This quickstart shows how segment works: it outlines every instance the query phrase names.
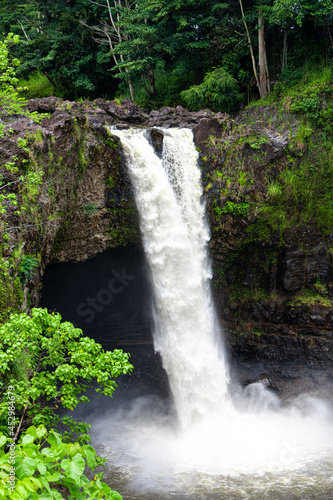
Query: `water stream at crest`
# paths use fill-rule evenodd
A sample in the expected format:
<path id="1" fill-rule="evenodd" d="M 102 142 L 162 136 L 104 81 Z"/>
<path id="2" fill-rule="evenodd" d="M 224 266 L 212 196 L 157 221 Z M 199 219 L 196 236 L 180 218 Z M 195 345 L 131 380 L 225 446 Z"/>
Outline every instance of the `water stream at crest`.
<path id="1" fill-rule="evenodd" d="M 108 426 L 109 438 L 105 437 L 104 450 L 112 464 L 111 482 L 117 482 L 117 469 L 121 477 L 120 486 L 127 481 L 128 499 L 200 498 L 209 500 L 215 498 L 292 499 L 333 498 L 333 485 L 330 473 L 320 474 L 333 465 L 333 432 L 329 409 L 323 402 L 304 397 L 288 408 L 281 408 L 279 399 L 258 383 L 232 395 L 228 390 L 228 368 L 209 288 L 211 270 L 206 248 L 210 234 L 205 221 L 200 173 L 192 133 L 189 129 L 164 129 L 162 159 L 156 154 L 145 131 L 133 130 L 112 132 L 120 137 L 134 189 L 144 247 L 150 268 L 154 294 L 155 348 L 161 355 L 168 377 L 174 401 L 175 417 L 166 411 L 163 403 L 155 399 L 141 399 L 99 424 L 101 430 Z"/>

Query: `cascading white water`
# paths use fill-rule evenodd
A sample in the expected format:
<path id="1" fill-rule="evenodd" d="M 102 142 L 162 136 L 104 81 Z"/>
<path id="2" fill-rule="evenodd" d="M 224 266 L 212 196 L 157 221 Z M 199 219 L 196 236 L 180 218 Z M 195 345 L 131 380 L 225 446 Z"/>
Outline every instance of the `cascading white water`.
<path id="1" fill-rule="evenodd" d="M 163 158 L 158 158 L 144 131 L 114 131 L 121 139 L 127 159 L 128 168 L 134 187 L 145 251 L 151 269 L 155 301 L 155 349 L 161 354 L 164 367 L 167 371 L 179 420 L 183 428 L 187 428 L 201 416 L 218 411 L 227 404 L 227 370 L 222 349 L 217 340 L 217 329 L 208 281 L 211 275 L 206 250 L 209 233 L 205 220 L 200 171 L 197 163 L 198 155 L 194 145 L 192 131 L 187 129 L 163 131 Z"/>

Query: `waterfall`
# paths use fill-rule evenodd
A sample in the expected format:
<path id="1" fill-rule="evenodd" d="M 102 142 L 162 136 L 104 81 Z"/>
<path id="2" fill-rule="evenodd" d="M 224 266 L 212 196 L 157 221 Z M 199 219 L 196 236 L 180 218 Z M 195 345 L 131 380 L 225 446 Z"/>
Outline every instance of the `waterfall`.
<path id="1" fill-rule="evenodd" d="M 150 268 L 154 295 L 154 315 L 155 321 L 154 342 L 155 350 L 161 354 L 163 365 L 168 375 L 177 414 L 181 427 L 186 430 L 206 415 L 219 412 L 229 404 L 227 390 L 228 375 L 223 348 L 220 344 L 221 333 L 216 322 L 209 284 L 211 269 L 206 249 L 209 238 L 209 232 L 206 220 L 197 150 L 194 145 L 192 131 L 188 129 L 167 129 L 163 131 L 163 148 L 162 159 L 157 155 L 149 141 L 148 132 L 138 130 L 111 131 L 120 137 L 127 162 L 128 169 L 134 188 L 136 202 L 139 213 L 144 248 Z"/>

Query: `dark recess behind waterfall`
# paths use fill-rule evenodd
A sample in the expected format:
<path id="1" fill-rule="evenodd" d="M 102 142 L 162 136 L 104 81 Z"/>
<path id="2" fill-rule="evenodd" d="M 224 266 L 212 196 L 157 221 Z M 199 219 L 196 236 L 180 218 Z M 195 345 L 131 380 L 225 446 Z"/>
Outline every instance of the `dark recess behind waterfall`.
<path id="1" fill-rule="evenodd" d="M 159 354 L 154 351 L 152 339 L 152 294 L 148 268 L 143 252 L 135 248 L 111 249 L 83 262 L 75 263 L 57 263 L 47 267 L 43 279 L 43 285 L 40 306 L 60 313 L 64 321 L 70 321 L 86 335 L 101 343 L 104 349 L 109 350 L 120 348 L 131 354 L 131 361 L 135 368 L 131 377 L 122 377 L 130 384 L 135 383 L 137 387 L 143 386 L 144 393 L 153 392 L 165 396 L 169 394 L 167 377 L 163 369 Z"/>

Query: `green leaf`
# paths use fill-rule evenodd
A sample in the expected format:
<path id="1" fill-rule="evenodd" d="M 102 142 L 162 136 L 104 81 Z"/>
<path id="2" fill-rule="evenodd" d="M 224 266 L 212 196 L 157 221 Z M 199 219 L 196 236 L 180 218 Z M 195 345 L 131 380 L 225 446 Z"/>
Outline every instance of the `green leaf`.
<path id="1" fill-rule="evenodd" d="M 60 435 L 55 431 L 53 429 L 49 434 L 47 440 L 51 446 L 51 448 L 52 450 L 62 443 Z"/>
<path id="2" fill-rule="evenodd" d="M 39 500 L 63 500 L 63 499 L 62 495 L 58 492 L 54 490 L 53 489 L 51 493 L 47 492 L 40 493 Z"/>
<path id="3" fill-rule="evenodd" d="M 37 461 L 34 459 L 27 457 L 23 458 L 19 457 L 16 460 L 16 475 L 18 479 L 23 479 L 23 478 L 32 476 L 36 470 L 37 466 Z"/>
<path id="4" fill-rule="evenodd" d="M 41 454 L 45 456 L 45 457 L 54 458 L 54 454 L 52 450 L 49 448 L 45 448 L 41 450 Z"/>
<path id="5" fill-rule="evenodd" d="M 61 465 L 65 471 L 68 476 L 76 480 L 80 478 L 85 468 L 85 462 L 81 454 L 77 453 L 72 459 L 65 459 L 61 461 Z"/>
<path id="6" fill-rule="evenodd" d="M 47 480 L 50 482 L 56 482 L 61 478 L 63 477 L 61 473 L 59 472 L 54 472 L 53 474 L 49 475 L 46 476 Z"/>
<path id="7" fill-rule="evenodd" d="M 25 444 L 23 445 L 30 443 L 34 442 L 34 441 L 36 438 L 37 437 L 30 434 L 26 434 L 22 439 L 22 444 Z"/>
<path id="8" fill-rule="evenodd" d="M 96 453 L 93 447 L 89 445 L 84 445 L 82 448 L 82 454 L 83 456 L 86 460 L 88 467 L 93 470 L 96 466 Z"/>
<path id="9" fill-rule="evenodd" d="M 81 449 L 81 447 L 79 443 L 72 443 L 68 445 L 66 449 L 69 456 L 72 457 L 76 455 Z"/>
<path id="10" fill-rule="evenodd" d="M 41 438 L 47 434 L 47 429 L 43 426 L 45 425 L 39 425 L 36 430 L 36 434 L 38 438 Z"/>
<path id="11" fill-rule="evenodd" d="M 22 480 L 22 485 L 30 492 L 34 492 L 38 490 L 38 489 L 42 487 L 42 483 L 36 478 L 27 477 Z"/>
<path id="12" fill-rule="evenodd" d="M 113 490 L 112 490 L 110 494 L 110 500 L 123 500 L 123 497 L 117 492 Z"/>
<path id="13" fill-rule="evenodd" d="M 37 469 L 43 477 L 43 474 L 44 476 L 47 470 L 47 467 L 45 465 L 42 461 L 38 461 L 37 464 Z"/>
<path id="14" fill-rule="evenodd" d="M 29 435 L 34 436 L 32 437 L 37 437 L 37 430 L 35 426 L 31 426 L 26 430 L 26 434 Z"/>
<path id="15" fill-rule="evenodd" d="M 0 437 L 0 447 L 1 447 L 5 444 L 7 440 L 6 436 L 2 435 Z"/>

